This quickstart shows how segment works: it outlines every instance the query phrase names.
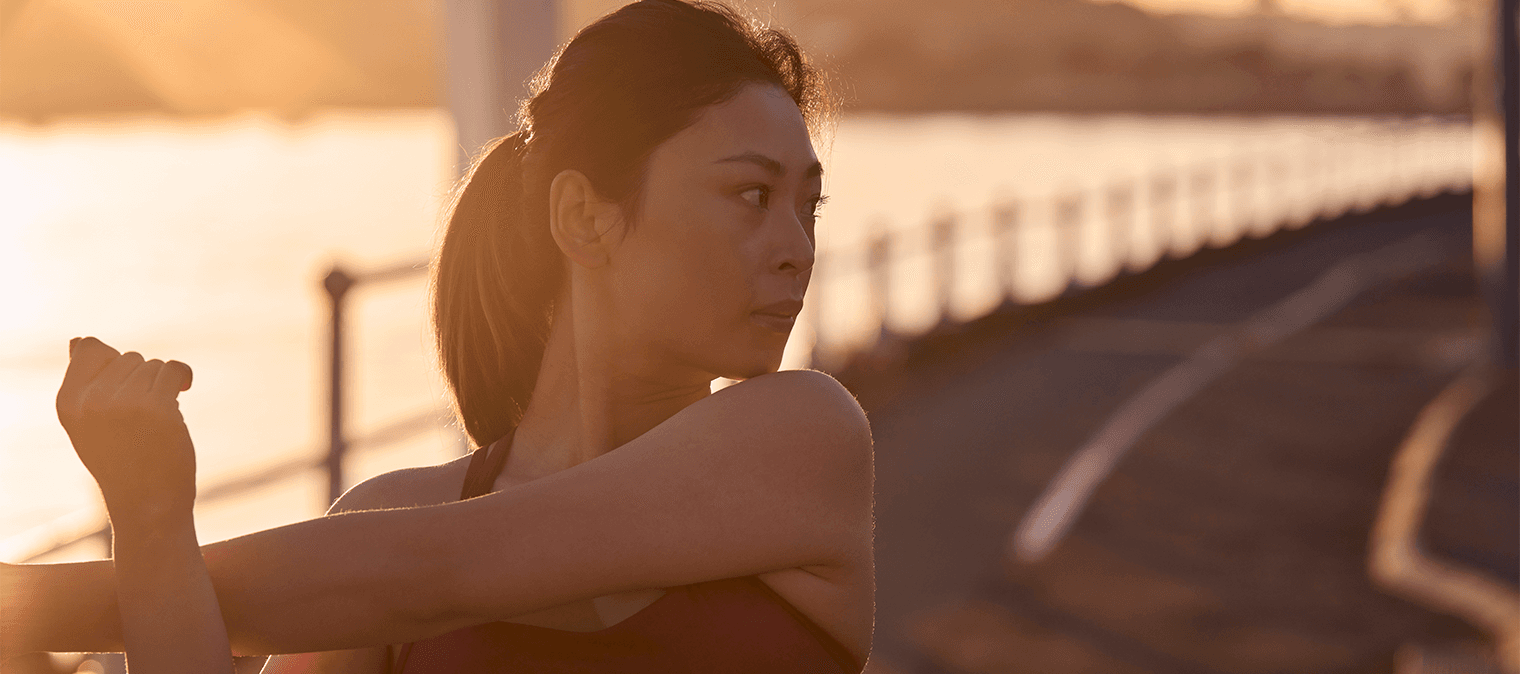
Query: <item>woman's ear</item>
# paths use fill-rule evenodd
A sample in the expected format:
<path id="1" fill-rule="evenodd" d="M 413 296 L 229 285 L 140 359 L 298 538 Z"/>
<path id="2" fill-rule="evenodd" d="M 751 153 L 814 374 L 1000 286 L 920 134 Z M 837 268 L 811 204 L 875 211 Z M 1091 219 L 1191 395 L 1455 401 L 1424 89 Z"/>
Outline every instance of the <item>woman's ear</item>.
<path id="1" fill-rule="evenodd" d="M 600 198 L 585 175 L 575 170 L 564 170 L 555 176 L 550 186 L 550 224 L 551 232 L 560 250 L 575 263 L 587 268 L 596 268 L 606 264 L 617 239 L 613 230 L 621 225 L 621 212 L 617 204 Z"/>

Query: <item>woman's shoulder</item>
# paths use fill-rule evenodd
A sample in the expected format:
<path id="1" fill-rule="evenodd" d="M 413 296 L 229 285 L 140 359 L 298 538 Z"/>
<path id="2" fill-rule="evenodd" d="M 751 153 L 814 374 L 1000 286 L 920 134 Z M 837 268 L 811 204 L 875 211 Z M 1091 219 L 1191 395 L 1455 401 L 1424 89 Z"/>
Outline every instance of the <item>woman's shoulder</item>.
<path id="1" fill-rule="evenodd" d="M 854 397 L 842 384 L 828 374 L 812 370 L 789 370 L 767 374 L 741 381 L 718 392 L 705 401 L 713 414 L 763 415 L 775 420 L 778 430 L 790 427 L 795 431 L 808 432 L 824 430 L 826 436 L 836 439 L 852 439 L 870 444 L 870 432 L 866 414 Z"/>
<path id="2" fill-rule="evenodd" d="M 668 421 L 681 436 L 719 440 L 715 445 L 699 451 L 706 456 L 727 455 L 746 469 L 780 473 L 792 479 L 800 472 L 819 477 L 818 487 L 847 497 L 853 503 L 858 495 L 868 502 L 874 481 L 873 443 L 867 416 L 852 394 L 829 374 L 810 370 L 791 370 L 767 374 L 741 381 L 693 404 Z"/>
<path id="3" fill-rule="evenodd" d="M 346 491 L 329 509 L 328 514 L 369 510 L 436 505 L 458 501 L 471 455 L 467 455 L 436 465 L 404 468 L 376 475 L 363 481 Z"/>

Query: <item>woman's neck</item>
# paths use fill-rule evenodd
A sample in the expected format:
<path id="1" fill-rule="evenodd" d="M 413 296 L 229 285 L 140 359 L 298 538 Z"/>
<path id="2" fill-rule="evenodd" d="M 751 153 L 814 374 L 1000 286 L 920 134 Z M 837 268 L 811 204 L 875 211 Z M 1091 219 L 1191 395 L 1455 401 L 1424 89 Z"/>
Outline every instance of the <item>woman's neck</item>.
<path id="1" fill-rule="evenodd" d="M 650 430 L 689 405 L 710 394 L 711 377 L 696 372 L 680 373 L 657 367 L 640 354 L 626 352 L 626 341 L 614 338 L 591 317 L 560 302 L 557 306 L 532 399 L 518 428 L 510 464 L 517 474 L 532 479 L 577 465 L 612 450 Z"/>

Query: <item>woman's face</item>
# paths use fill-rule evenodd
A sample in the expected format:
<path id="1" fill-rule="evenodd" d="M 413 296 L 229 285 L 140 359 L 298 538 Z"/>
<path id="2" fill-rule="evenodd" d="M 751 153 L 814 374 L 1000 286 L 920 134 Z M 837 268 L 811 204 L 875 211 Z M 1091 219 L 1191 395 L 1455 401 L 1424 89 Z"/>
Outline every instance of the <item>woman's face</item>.
<path id="1" fill-rule="evenodd" d="M 821 198 L 822 170 L 798 107 L 782 88 L 767 84 L 747 84 L 731 100 L 705 108 L 694 123 L 657 147 L 647 161 L 639 211 L 609 261 L 612 327 L 622 346 L 638 345 L 640 352 L 662 367 L 673 366 L 698 373 L 741 379 L 776 370 L 809 281 L 814 259 L 814 219 Z"/>

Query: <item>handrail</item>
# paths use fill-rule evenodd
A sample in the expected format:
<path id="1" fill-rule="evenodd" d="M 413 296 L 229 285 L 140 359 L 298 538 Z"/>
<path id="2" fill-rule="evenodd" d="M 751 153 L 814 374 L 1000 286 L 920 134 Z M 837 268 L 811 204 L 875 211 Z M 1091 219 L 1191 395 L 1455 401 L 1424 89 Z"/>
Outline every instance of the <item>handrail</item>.
<path id="1" fill-rule="evenodd" d="M 426 260 L 365 271 L 349 271 L 340 264 L 334 264 L 321 283 L 329 299 L 331 311 L 330 335 L 331 339 L 329 441 L 325 452 L 300 452 L 301 456 L 265 466 L 199 489 L 196 500 L 200 504 L 215 502 L 295 477 L 309 470 L 326 468 L 329 478 L 329 504 L 341 494 L 343 461 L 349 449 L 379 447 L 406 439 L 451 417 L 449 410 L 438 409 L 421 412 L 383 426 L 357 438 L 348 439 L 344 432 L 342 412 L 342 359 L 343 319 L 348 291 L 361 285 L 376 285 L 420 276 L 429 270 Z M 99 508 L 86 508 L 71 512 L 52 521 L 0 541 L 0 559 L 30 561 L 59 549 L 96 537 L 109 541 L 110 525 Z"/>
<path id="2" fill-rule="evenodd" d="M 1061 285 L 1051 296 L 1077 294 L 1138 271 L 1160 259 L 1188 257 L 1200 249 L 1226 247 L 1241 239 L 1262 237 L 1286 229 L 1298 229 L 1311 222 L 1471 189 L 1470 140 L 1446 122 L 1397 120 L 1371 124 L 1304 147 L 1296 157 L 1282 150 L 1167 166 L 1103 184 L 1095 190 L 1058 189 L 1043 199 L 1004 197 L 990 201 L 988 235 L 977 234 L 960 223 L 967 213 L 942 212 L 916 228 L 893 228 L 885 218 L 874 218 L 870 235 L 860 247 L 819 251 L 807 302 L 814 340 L 813 363 L 830 370 L 858 355 L 884 347 L 890 349 L 905 336 L 893 328 L 891 295 L 907 280 L 903 267 L 913 256 L 931 255 L 926 278 L 938 317 L 925 323 L 931 328 L 957 322 L 954 309 L 961 257 L 968 253 L 990 253 L 997 271 L 992 280 L 1001 303 L 1020 303 L 1013 268 L 1033 226 L 1053 233 L 1046 258 L 1055 262 Z M 862 275 L 875 313 L 874 337 L 854 340 L 833 336 L 818 309 L 832 283 Z M 1084 278 L 1084 232 L 1102 226 L 1105 241 L 1114 247 L 1115 269 L 1102 279 Z M 1135 242 L 1144 230 L 1160 257 L 1145 260 Z M 931 241 L 928 247 L 915 250 L 902 244 L 905 238 Z M 1043 223 L 1029 213 L 1045 213 Z"/>
<path id="3" fill-rule="evenodd" d="M 335 502 L 344 492 L 343 469 L 342 465 L 346 449 L 343 408 L 343 340 L 345 303 L 349 290 L 361 284 L 375 284 L 415 277 L 428 271 L 428 261 L 402 264 L 367 272 L 350 272 L 339 263 L 334 263 L 330 271 L 323 279 L 322 286 L 328 297 L 330 311 L 329 334 L 329 441 L 325 464 L 328 474 L 329 504 Z"/>
<path id="4" fill-rule="evenodd" d="M 105 537 L 110 531 L 103 512 L 96 508 L 84 508 L 0 541 L 0 559 L 26 562 L 93 537 Z M 326 455 L 314 449 L 297 453 L 297 457 L 270 464 L 198 489 L 197 504 L 212 503 L 241 495 L 259 488 L 298 476 L 306 471 L 325 468 L 327 460 Z M 364 435 L 349 440 L 346 447 L 351 450 L 369 450 L 401 441 L 451 418 L 451 412 L 444 408 L 415 414 L 380 427 Z"/>

